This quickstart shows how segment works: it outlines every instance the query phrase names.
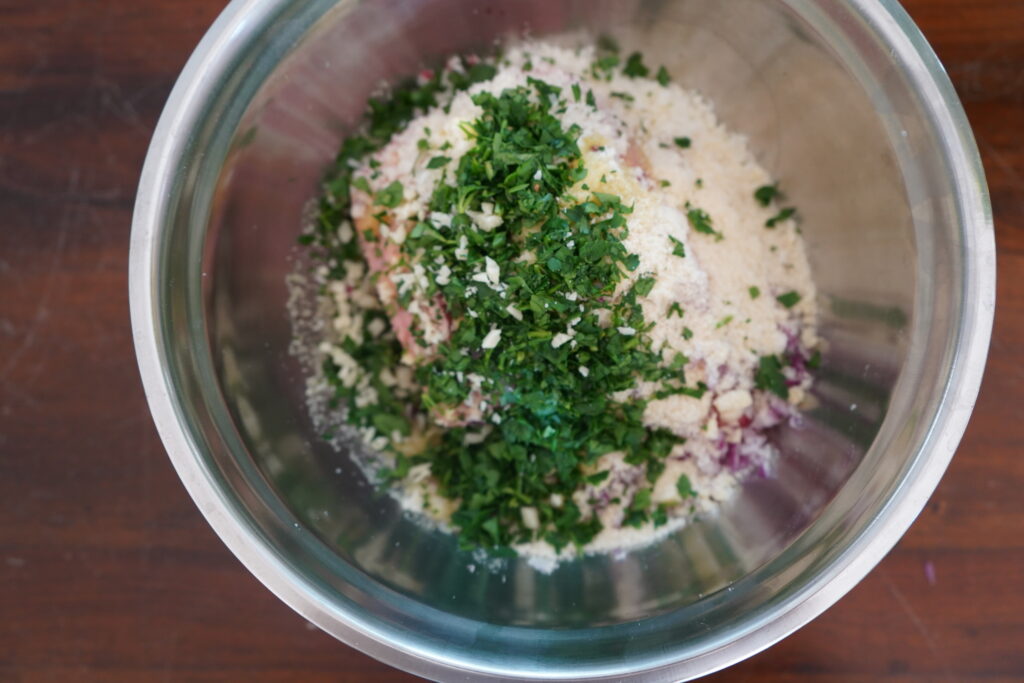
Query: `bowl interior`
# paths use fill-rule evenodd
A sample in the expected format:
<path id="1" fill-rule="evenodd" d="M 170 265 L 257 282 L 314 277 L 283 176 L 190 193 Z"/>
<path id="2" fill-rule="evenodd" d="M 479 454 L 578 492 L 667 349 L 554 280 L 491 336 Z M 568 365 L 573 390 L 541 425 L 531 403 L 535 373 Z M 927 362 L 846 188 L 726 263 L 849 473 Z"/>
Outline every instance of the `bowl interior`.
<path id="1" fill-rule="evenodd" d="M 459 0 L 348 2 L 287 3 L 247 28 L 236 60 L 220 77 L 188 148 L 189 160 L 175 186 L 159 267 L 162 330 L 169 353 L 167 372 L 199 451 L 226 499 L 277 558 L 303 577 L 337 619 L 357 618 L 383 638 L 462 661 L 497 662 L 537 672 L 600 671 L 641 655 L 652 665 L 709 650 L 754 628 L 825 569 L 859 537 L 901 484 L 927 435 L 949 375 L 961 304 L 963 241 L 946 158 L 910 73 L 854 6 L 812 1 L 714 0 Z M 491 51 L 495 41 L 524 33 L 567 41 L 605 32 L 667 67 L 676 81 L 707 94 L 727 126 L 746 133 L 760 162 L 779 179 L 803 217 L 802 227 L 820 296 L 821 332 L 827 344 L 805 427 L 776 434 L 782 455 L 772 478 L 751 478 L 731 504 L 659 543 L 617 559 L 599 555 L 568 563 L 545 576 L 518 559 L 493 572 L 479 567 L 445 534 L 425 529 L 370 487 L 346 456 L 325 445 L 307 415 L 302 368 L 290 354 L 287 276 L 301 256 L 294 243 L 324 170 L 379 83 L 410 74 L 453 53 Z"/>

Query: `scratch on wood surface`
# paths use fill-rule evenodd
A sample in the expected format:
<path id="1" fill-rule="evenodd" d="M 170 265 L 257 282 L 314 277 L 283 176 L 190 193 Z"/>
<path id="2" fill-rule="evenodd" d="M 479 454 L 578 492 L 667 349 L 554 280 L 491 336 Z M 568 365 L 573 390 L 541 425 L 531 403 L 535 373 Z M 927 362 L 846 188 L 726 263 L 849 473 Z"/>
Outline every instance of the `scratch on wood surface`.
<path id="1" fill-rule="evenodd" d="M 950 62 L 947 67 L 951 77 L 961 97 L 965 100 L 1004 98 L 1013 103 L 1024 102 L 1024 72 L 1020 70 L 1019 60 L 1011 54 L 1006 54 L 1003 46 L 992 44 L 972 55 L 972 59 Z"/>
<path id="2" fill-rule="evenodd" d="M 977 138 L 979 145 L 987 156 L 994 162 L 1018 185 L 1024 184 L 1024 179 L 1014 166 L 1004 158 L 1002 154 L 995 145 L 990 142 L 982 135 Z"/>
<path id="3" fill-rule="evenodd" d="M 21 340 L 9 354 L 6 361 L 0 371 L 0 381 L 6 379 L 24 355 L 30 351 L 36 340 L 36 334 L 40 325 L 49 315 L 48 303 L 55 275 L 59 271 L 67 238 L 68 229 L 72 227 L 74 215 L 73 206 L 69 205 L 62 213 L 57 228 L 57 236 L 45 279 L 37 299 L 34 313 L 25 330 L 21 332 Z M 80 173 L 77 168 L 73 168 L 69 176 L 69 194 L 77 191 Z"/>
<path id="4" fill-rule="evenodd" d="M 30 409 L 37 412 L 43 409 L 44 403 L 36 398 L 32 393 L 23 391 L 19 388 L 9 382 L 5 382 L 2 388 L 2 392 L 3 397 Z M 8 417 L 12 412 L 10 403 L 5 403 L 0 410 L 0 417 Z"/>
<path id="5" fill-rule="evenodd" d="M 97 70 L 93 76 L 93 86 L 97 89 L 102 108 L 112 114 L 124 123 L 142 133 L 147 137 L 152 133 L 151 127 L 144 122 L 135 105 L 132 98 L 126 95 L 124 91 L 116 81 L 105 77 Z"/>
<path id="6" fill-rule="evenodd" d="M 924 640 L 929 650 L 941 666 L 947 680 L 955 680 L 951 670 L 946 660 L 942 655 L 934 639 L 923 621 L 917 614 L 910 603 L 892 580 L 885 572 L 880 571 L 882 578 L 888 590 L 903 611 Z"/>

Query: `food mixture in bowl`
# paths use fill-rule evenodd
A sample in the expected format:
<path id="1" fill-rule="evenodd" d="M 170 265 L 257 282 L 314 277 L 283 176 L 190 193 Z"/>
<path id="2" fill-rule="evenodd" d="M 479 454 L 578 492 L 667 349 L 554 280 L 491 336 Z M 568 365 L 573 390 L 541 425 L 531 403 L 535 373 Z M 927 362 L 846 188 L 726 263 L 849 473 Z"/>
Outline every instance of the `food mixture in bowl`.
<path id="1" fill-rule="evenodd" d="M 725 130 L 704 98 L 673 83 L 670 73 L 606 41 L 575 50 L 538 43 L 522 44 L 493 59 L 458 58 L 370 101 L 366 124 L 342 146 L 303 241 L 315 265 L 292 278 L 297 291 L 315 291 L 315 307 L 294 306 L 298 352 L 311 366 L 309 394 L 315 417 L 329 439 L 354 449 L 368 476 L 395 496 L 405 508 L 456 533 L 464 547 L 527 554 L 548 564 L 577 553 L 628 550 L 678 528 L 696 513 L 711 513 L 747 476 L 768 476 L 776 456 L 770 430 L 784 422 L 796 422 L 816 364 L 815 295 L 795 213 L 740 136 Z"/>

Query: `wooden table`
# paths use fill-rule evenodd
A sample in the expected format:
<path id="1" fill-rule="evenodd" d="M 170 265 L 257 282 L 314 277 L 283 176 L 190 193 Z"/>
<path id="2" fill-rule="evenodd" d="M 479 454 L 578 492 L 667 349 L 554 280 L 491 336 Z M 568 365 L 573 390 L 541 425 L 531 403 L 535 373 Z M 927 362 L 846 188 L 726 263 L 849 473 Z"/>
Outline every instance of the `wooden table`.
<path id="1" fill-rule="evenodd" d="M 333 640 L 298 617 L 247 573 L 208 528 L 169 466 L 145 406 L 130 339 L 126 273 L 131 208 L 146 144 L 169 89 L 192 48 L 223 5 L 216 0 L 0 0 L 0 679 L 395 681 L 412 679 Z M 779 645 L 711 680 L 822 681 L 1024 680 L 1024 277 L 1024 0 L 913 0 L 908 8 L 947 65 L 975 128 L 992 192 L 999 250 L 998 310 L 988 371 L 973 420 L 946 478 L 911 531 L 869 577 L 823 616 Z"/>

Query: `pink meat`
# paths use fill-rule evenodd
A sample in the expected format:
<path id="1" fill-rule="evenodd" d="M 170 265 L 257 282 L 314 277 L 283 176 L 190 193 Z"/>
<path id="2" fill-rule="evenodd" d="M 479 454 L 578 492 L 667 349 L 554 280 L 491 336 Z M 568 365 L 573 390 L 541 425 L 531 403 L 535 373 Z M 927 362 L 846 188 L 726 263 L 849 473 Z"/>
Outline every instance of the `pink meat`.
<path id="1" fill-rule="evenodd" d="M 437 353 L 437 344 L 421 345 L 413 331 L 421 324 L 420 319 L 399 303 L 398 288 L 393 276 L 412 272 L 408 266 L 400 264 L 401 250 L 399 244 L 382 238 L 379 221 L 374 216 L 376 208 L 367 194 L 357 191 L 353 195 L 354 214 L 361 216 L 355 220 L 360 247 L 370 272 L 377 277 L 376 285 L 377 293 L 387 312 L 397 339 L 404 349 L 407 360 L 414 366 L 429 362 Z M 482 407 L 485 397 L 480 391 L 473 391 L 462 404 L 454 405 L 439 405 L 432 410 L 435 424 L 446 427 L 456 427 L 482 422 L 485 418 Z M 439 330 L 444 341 L 449 338 L 456 324 L 449 313 L 443 296 L 438 294 L 430 299 L 413 297 L 420 309 Z M 365 238 L 366 230 L 376 238 L 372 241 Z"/>

